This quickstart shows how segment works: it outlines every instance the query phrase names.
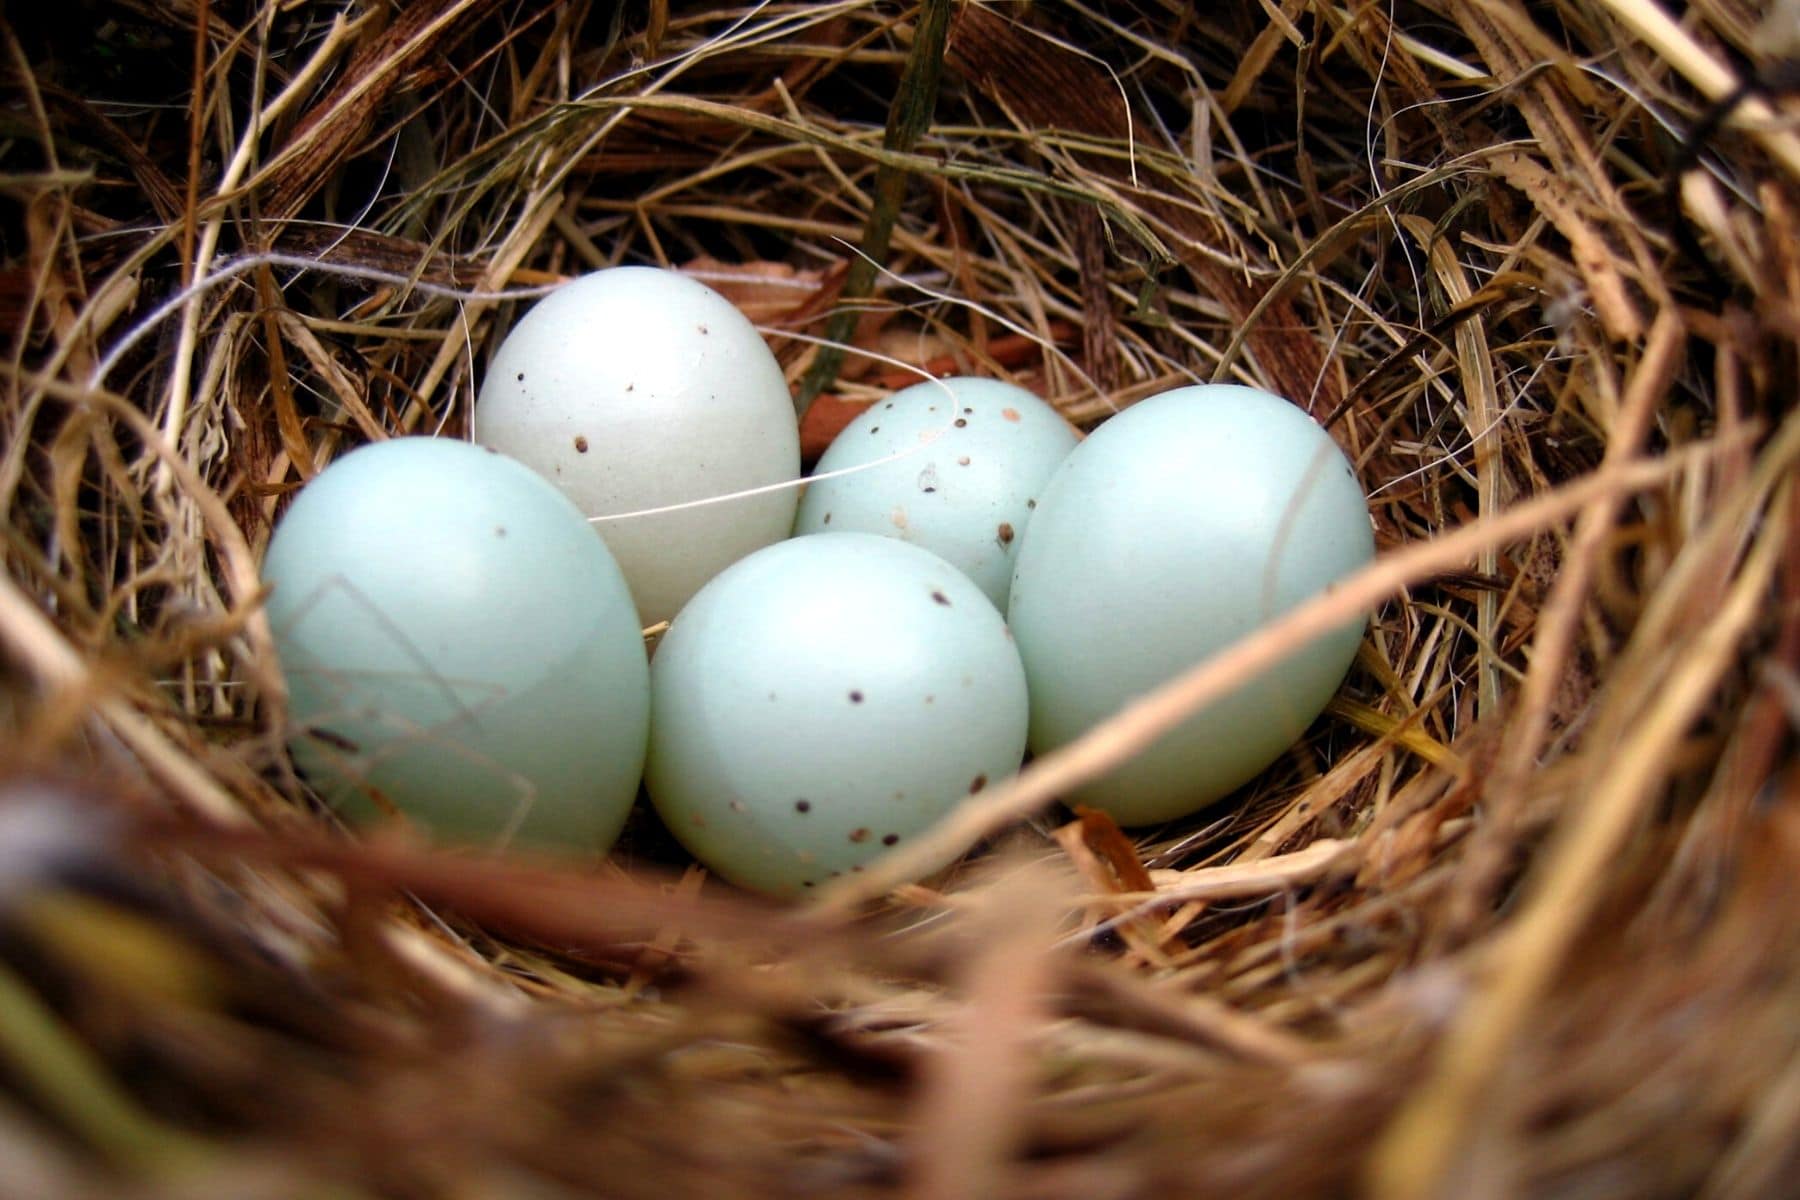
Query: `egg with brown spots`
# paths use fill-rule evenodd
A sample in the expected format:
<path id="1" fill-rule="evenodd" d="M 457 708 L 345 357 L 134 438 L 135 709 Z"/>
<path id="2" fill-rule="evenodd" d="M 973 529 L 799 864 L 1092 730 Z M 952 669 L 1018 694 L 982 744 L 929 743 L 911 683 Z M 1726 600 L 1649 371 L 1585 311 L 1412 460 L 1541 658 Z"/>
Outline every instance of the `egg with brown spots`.
<path id="1" fill-rule="evenodd" d="M 1000 381 L 970 377 L 954 377 L 911 386 L 872 406 L 849 424 L 823 455 L 801 501 L 794 528 L 795 535 L 856 530 L 903 539 L 940 555 L 974 580 L 1000 610 L 1006 607 L 1018 536 L 1027 523 L 1037 491 L 1077 442 L 1077 435 L 1052 407 L 1027 390 Z"/>
<path id="2" fill-rule="evenodd" d="M 774 895 L 801 895 L 917 837 L 973 792 L 1016 771 L 1023 754 L 1029 712 L 1022 663 L 998 611 L 969 579 L 936 555 L 900 541 L 864 533 L 832 533 L 782 542 L 746 557 L 713 579 L 677 616 L 659 645 L 652 667 L 652 729 L 646 787 L 667 828 L 702 862 L 733 884 Z"/>
<path id="3" fill-rule="evenodd" d="M 555 483 L 591 520 L 625 574 L 643 625 L 667 619 L 708 579 L 741 556 L 787 535 L 795 512 L 796 490 L 779 487 L 799 474 L 798 427 L 782 369 L 752 324 L 725 298 L 689 275 L 647 267 L 619 267 L 584 275 L 561 286 L 525 313 L 499 347 L 478 395 L 473 421 L 474 440 L 513 456 Z"/>
<path id="4" fill-rule="evenodd" d="M 650 705 L 643 639 L 626 584 L 611 556 L 566 497 L 526 466 L 455 439 L 408 436 L 379 442 L 340 456 L 301 490 L 273 533 L 261 571 L 271 590 L 266 607 L 288 693 L 293 760 L 322 799 L 352 822 L 384 821 L 396 812 L 445 842 L 594 856 L 612 845 L 637 794 Z"/>

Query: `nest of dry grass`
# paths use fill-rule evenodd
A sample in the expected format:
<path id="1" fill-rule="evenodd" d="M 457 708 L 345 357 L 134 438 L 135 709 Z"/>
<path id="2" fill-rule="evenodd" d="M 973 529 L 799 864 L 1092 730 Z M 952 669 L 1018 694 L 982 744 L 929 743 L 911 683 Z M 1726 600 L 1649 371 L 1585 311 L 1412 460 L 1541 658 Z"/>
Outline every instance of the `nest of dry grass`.
<path id="1" fill-rule="evenodd" d="M 1235 6 L 1198 15 L 1179 3 L 956 5 L 933 120 L 916 140 L 883 136 L 923 13 L 866 0 L 744 8 L 454 0 L 319 5 L 94 0 L 71 14 L 17 5 L 2 25 L 0 541 L 0 1127 L 10 1195 L 1112 1197 L 1243 1195 L 1760 1197 L 1788 1194 L 1800 1165 L 1800 775 L 1800 497 L 1795 496 L 1799 142 L 1773 93 L 1713 104 L 1800 42 L 1792 12 L 1707 0 L 1676 24 L 1645 0 Z M 837 310 L 847 354 L 817 414 L 895 386 L 896 362 L 1013 377 L 1086 425 L 1141 396 L 1199 378 L 1267 385 L 1328 421 L 1370 489 L 1383 557 L 1335 597 L 1281 622 L 959 813 L 940 836 L 984 849 L 945 881 L 773 910 L 701 881 L 646 821 L 603 866 L 444 854 L 395 832 L 356 839 L 330 827 L 289 771 L 255 568 L 282 499 L 348 446 L 410 430 L 462 435 L 481 367 L 531 286 L 626 260 L 701 270 L 762 324 L 799 387 Z M 1137 837 L 1055 808 L 1055 797 L 1289 644 L 1333 605 L 1377 614 L 1344 693 L 1301 745 L 1227 805 Z M 881 271 L 851 270 L 885 188 L 899 201 Z"/>

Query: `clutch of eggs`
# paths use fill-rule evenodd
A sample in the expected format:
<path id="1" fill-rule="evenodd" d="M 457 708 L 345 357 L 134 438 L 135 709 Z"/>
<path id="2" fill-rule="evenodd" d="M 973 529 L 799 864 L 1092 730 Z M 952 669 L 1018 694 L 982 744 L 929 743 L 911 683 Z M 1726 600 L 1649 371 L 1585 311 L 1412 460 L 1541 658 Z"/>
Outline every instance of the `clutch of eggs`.
<path id="1" fill-rule="evenodd" d="M 784 482 L 797 470 L 793 412 L 778 370 L 748 323 L 710 289 L 673 273 L 624 268 L 576 280 L 532 309 L 497 355 L 476 411 L 476 434 L 526 462 L 447 439 L 401 439 L 349 453 L 306 487 L 279 525 L 265 564 L 271 617 L 291 695 L 295 760 L 325 796 L 354 817 L 397 807 L 445 837 L 604 851 L 619 831 L 641 775 L 670 831 L 722 878 L 772 894 L 800 894 L 918 835 L 968 795 L 1015 771 L 1026 746 L 1043 753 L 1072 741 L 1138 697 L 1359 568 L 1373 553 L 1366 503 L 1344 456 L 1311 418 L 1281 398 L 1243 387 L 1186 387 L 1138 403 L 1082 441 L 1037 397 L 994 381 L 959 379 L 923 383 L 874 406 L 842 433 L 822 461 L 787 542 L 792 489 L 592 526 L 585 516 L 653 509 Z M 1363 631 L 1358 618 L 1193 717 L 1145 753 L 1069 797 L 1136 825 L 1184 816 L 1243 784 L 1299 737 L 1339 684 Z M 619 334 L 653 302 L 624 299 L 626 285 L 693 307 L 675 333 Z M 636 355 L 653 341 L 682 361 L 725 371 L 709 384 Z M 680 611 L 648 671 L 638 625 Z"/>

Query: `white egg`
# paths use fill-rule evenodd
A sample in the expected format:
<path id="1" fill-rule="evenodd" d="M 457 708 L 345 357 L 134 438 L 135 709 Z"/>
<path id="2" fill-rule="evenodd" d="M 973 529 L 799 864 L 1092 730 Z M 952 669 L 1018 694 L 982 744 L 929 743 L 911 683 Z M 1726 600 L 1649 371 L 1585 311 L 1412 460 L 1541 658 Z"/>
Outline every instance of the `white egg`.
<path id="1" fill-rule="evenodd" d="M 997 380 L 957 377 L 910 386 L 858 415 L 834 440 L 815 468 L 817 476 L 856 467 L 852 473 L 811 481 L 799 506 L 795 534 L 859 531 L 903 539 L 936 553 L 970 576 L 1002 611 L 1006 607 L 1014 557 L 1040 486 L 1078 441 L 1075 433 L 1053 408 L 1029 391 Z"/>
<path id="2" fill-rule="evenodd" d="M 640 629 L 621 573 L 574 505 L 531 470 L 490 450 L 448 439 L 404 438 L 362 447 L 338 459 L 304 488 L 280 521 L 268 548 L 262 575 L 272 587 L 267 608 L 290 697 L 294 760 L 328 801 L 354 819 L 374 816 L 391 807 L 450 840 L 527 844 L 566 851 L 603 852 L 614 841 L 635 797 L 648 735 L 648 672 Z"/>
<path id="3" fill-rule="evenodd" d="M 999 612 L 967 578 L 941 559 L 912 545 L 874 535 L 847 533 L 794 539 L 754 553 L 715 578 L 682 611 L 658 647 L 652 670 L 653 718 L 646 784 L 665 825 L 703 862 L 728 881 L 770 894 L 792 895 L 850 871 L 926 829 L 966 796 L 1016 771 L 1026 743 L 1027 703 L 1023 670 Z"/>
<path id="4" fill-rule="evenodd" d="M 1016 564 L 1008 616 L 1031 682 L 1031 747 L 1038 754 L 1068 743 L 1127 704 L 1352 573 L 1373 557 L 1373 540 L 1366 502 L 1349 462 L 1319 425 L 1289 402 L 1257 389 L 1223 385 L 1182 388 L 1147 399 L 1108 420 L 1068 457 L 1043 490 Z M 1202 710 L 1137 758 L 1068 798 L 1107 811 L 1125 825 L 1152 823 L 1190 813 L 1251 779 L 1296 740 L 1334 694 L 1353 657 L 1366 621 L 1360 616 L 1308 645 L 1238 691 Z"/>
<path id="5" fill-rule="evenodd" d="M 792 481 L 799 473 L 798 433 L 793 405 L 781 368 L 752 324 L 726 299 L 688 275 L 647 267 L 619 267 L 576 278 L 542 299 L 521 318 L 496 352 L 480 391 L 473 419 L 473 439 L 517 458 L 555 483 L 590 518 L 642 512 Z M 737 558 L 788 535 L 797 501 L 795 488 L 648 515 L 595 522 L 627 579 L 645 625 L 668 619 L 708 579 Z"/>

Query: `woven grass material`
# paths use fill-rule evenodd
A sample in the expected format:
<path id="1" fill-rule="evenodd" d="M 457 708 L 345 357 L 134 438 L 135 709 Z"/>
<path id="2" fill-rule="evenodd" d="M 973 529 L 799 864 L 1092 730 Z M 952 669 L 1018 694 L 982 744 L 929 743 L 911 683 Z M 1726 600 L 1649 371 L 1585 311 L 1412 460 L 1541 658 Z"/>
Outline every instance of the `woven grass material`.
<path id="1" fill-rule="evenodd" d="M 1799 141 L 1772 93 L 1708 109 L 1800 41 L 1793 5 L 1692 4 L 1680 25 L 1645 0 L 1335 5 L 958 5 L 933 124 L 910 150 L 884 149 L 883 131 L 918 13 L 863 1 L 747 8 L 446 0 L 344 6 L 113 0 L 69 15 L 16 4 L 2 26 L 6 132 L 0 143 L 0 512 L 0 1071 L 6 1193 L 32 1196 L 1149 1198 L 1186 1195 L 1781 1197 L 1800 1175 L 1800 797 L 1793 750 L 1800 709 L 1800 419 L 1794 415 Z M 844 284 L 884 164 L 912 176 L 831 402 L 879 396 L 924 364 L 1022 381 L 1084 426 L 1145 395 L 1200 378 L 1270 386 L 1328 422 L 1368 488 L 1382 554 L 1369 570 L 959 809 L 932 840 L 981 852 L 926 886 L 875 870 L 808 907 L 775 909 L 700 879 L 645 817 L 604 866 L 442 852 L 396 829 L 351 838 L 315 809 L 292 772 L 256 564 L 285 497 L 350 446 L 409 431 L 462 437 L 483 363 L 533 288 L 612 262 L 689 266 L 757 320 L 798 385 Z M 1226 805 L 1132 836 L 1054 802 L 1318 627 L 1361 609 L 1376 617 L 1343 693 L 1300 745 Z"/>

